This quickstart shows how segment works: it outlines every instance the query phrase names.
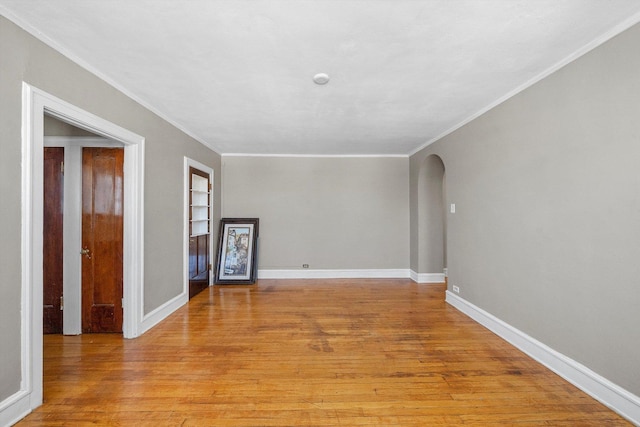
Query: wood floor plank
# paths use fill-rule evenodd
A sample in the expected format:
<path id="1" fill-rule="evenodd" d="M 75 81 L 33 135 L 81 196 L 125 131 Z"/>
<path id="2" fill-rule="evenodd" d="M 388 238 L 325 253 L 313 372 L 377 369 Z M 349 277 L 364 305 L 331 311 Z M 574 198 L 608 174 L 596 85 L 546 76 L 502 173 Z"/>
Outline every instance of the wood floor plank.
<path id="1" fill-rule="evenodd" d="M 407 280 L 261 280 L 254 286 L 215 286 L 201 293 L 159 325 L 135 340 L 126 340 L 117 335 L 44 336 L 44 404 L 16 425 L 20 426 L 96 426 L 412 426 L 499 425 L 546 426 L 627 426 L 628 422 L 444 302 L 445 285 L 419 285 Z"/>

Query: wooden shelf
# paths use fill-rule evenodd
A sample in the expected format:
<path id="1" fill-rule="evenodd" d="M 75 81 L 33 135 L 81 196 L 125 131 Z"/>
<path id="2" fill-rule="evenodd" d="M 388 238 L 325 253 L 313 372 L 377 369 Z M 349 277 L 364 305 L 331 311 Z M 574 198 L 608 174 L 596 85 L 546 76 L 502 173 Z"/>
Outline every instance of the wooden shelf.
<path id="1" fill-rule="evenodd" d="M 192 174 L 191 180 L 190 201 L 190 236 L 193 237 L 209 234 L 210 230 L 210 198 L 211 194 L 209 187 L 208 180 L 200 175 Z"/>

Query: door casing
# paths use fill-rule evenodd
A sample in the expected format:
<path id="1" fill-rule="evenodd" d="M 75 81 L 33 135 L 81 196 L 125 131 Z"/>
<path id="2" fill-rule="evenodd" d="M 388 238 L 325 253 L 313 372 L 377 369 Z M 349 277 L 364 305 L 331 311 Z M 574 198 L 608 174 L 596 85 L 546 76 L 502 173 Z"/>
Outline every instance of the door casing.
<path id="1" fill-rule="evenodd" d="M 22 197 L 22 219 L 21 236 L 22 266 L 21 289 L 21 379 L 20 391 L 12 398 L 30 409 L 41 406 L 43 397 L 43 324 L 43 278 L 42 265 L 43 243 L 43 177 L 44 117 L 45 113 L 60 120 L 122 144 L 125 150 L 125 163 L 124 202 L 127 207 L 124 220 L 123 271 L 124 293 L 123 303 L 124 311 L 123 334 L 125 338 L 133 338 L 143 333 L 143 289 L 144 171 L 144 138 L 136 134 L 32 86 L 23 82 L 22 169 L 21 185 Z"/>

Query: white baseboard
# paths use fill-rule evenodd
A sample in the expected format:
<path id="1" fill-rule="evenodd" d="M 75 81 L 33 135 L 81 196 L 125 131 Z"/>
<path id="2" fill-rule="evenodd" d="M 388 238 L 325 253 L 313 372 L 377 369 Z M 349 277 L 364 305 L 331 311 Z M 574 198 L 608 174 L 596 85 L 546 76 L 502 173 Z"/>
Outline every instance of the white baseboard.
<path id="1" fill-rule="evenodd" d="M 258 270 L 258 279 L 321 279 L 344 278 L 409 278 L 410 274 L 408 269 L 355 269 L 333 270 L 322 270 L 297 269 L 293 270 Z"/>
<path id="2" fill-rule="evenodd" d="M 7 427 L 16 423 L 27 415 L 32 411 L 30 406 L 30 393 L 22 390 L 0 402 L 0 426 Z"/>
<path id="3" fill-rule="evenodd" d="M 168 301 L 159 307 L 147 314 L 143 316 L 142 320 L 139 327 L 138 336 L 141 335 L 159 323 L 188 302 L 189 298 L 187 293 L 183 293 Z"/>
<path id="4" fill-rule="evenodd" d="M 418 273 L 412 270 L 410 272 L 410 277 L 414 282 L 419 283 L 445 283 L 445 273 Z"/>
<path id="5" fill-rule="evenodd" d="M 640 425 L 640 398 L 603 377 L 576 361 L 554 350 L 494 316 L 447 290 L 445 301 L 513 345 L 554 372 L 630 421 L 636 425 Z"/>

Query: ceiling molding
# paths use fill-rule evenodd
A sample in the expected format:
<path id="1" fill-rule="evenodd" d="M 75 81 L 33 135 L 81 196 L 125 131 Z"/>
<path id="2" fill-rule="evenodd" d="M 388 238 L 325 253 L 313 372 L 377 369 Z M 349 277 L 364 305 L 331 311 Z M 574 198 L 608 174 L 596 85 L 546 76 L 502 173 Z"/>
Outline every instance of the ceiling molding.
<path id="1" fill-rule="evenodd" d="M 10 11 L 4 6 L 0 4 L 0 14 L 21 28 L 46 45 L 53 49 L 93 75 L 97 77 L 143 107 L 153 113 L 179 130 L 208 148 L 219 154 L 219 150 L 214 146 L 186 129 L 179 124 L 170 119 L 166 114 L 154 107 L 144 100 L 138 97 L 106 75 L 75 55 L 66 47 L 48 37 Z"/>
<path id="2" fill-rule="evenodd" d="M 223 157 L 264 157 L 287 158 L 409 158 L 409 155 L 405 154 L 382 154 L 378 155 L 372 154 L 322 154 L 263 154 L 255 153 L 251 154 L 239 153 L 226 153 L 220 155 Z"/>
<path id="3" fill-rule="evenodd" d="M 517 16 L 502 9 L 479 6 L 471 0 L 447 8 L 433 31 L 447 34 L 446 19 L 460 26 L 451 37 L 468 41 L 471 34 L 489 26 L 467 26 L 476 19 L 473 10 L 483 12 L 487 22 L 498 19 L 492 11 L 512 19 L 501 20 L 502 25 L 487 33 L 487 42 L 448 56 L 449 48 L 441 57 L 443 65 L 428 76 L 434 84 L 425 86 L 414 71 L 427 64 L 418 53 L 429 47 L 437 53 L 451 44 L 416 45 L 425 28 L 412 12 L 428 9 L 408 7 L 412 0 L 405 0 L 403 7 L 390 0 L 386 6 L 372 10 L 364 21 L 355 6 L 330 30 L 336 40 L 344 40 L 337 52 L 353 60 L 353 52 L 363 52 L 356 62 L 360 64 L 371 56 L 373 64 L 404 64 L 405 84 L 378 90 L 383 82 L 375 75 L 364 82 L 346 78 L 347 72 L 319 96 L 304 85 L 287 58 L 271 55 L 269 48 L 282 49 L 283 33 L 278 27 L 297 22 L 292 30 L 299 29 L 301 20 L 311 27 L 332 15 L 327 13 L 313 14 L 302 8 L 284 12 L 280 7 L 283 0 L 275 0 L 262 10 L 230 3 L 227 9 L 216 6 L 209 10 L 223 30 L 211 31 L 210 20 L 203 20 L 198 7 L 188 7 L 181 19 L 167 15 L 169 9 L 161 9 L 153 19 L 177 24 L 173 29 L 181 34 L 179 25 L 193 24 L 194 32 L 185 31 L 185 38 L 164 38 L 152 25 L 143 42 L 126 49 L 126 41 L 134 42 L 135 28 L 144 12 L 140 5 L 131 6 L 132 14 L 122 21 L 107 8 L 92 6 L 77 8 L 71 0 L 56 6 L 47 5 L 38 11 L 20 0 L 1 0 L 14 8 L 0 4 L 0 13 L 28 33 L 169 124 L 216 153 L 226 156 L 309 157 L 410 157 L 447 136 L 631 27 L 640 21 L 640 7 L 636 0 L 623 0 L 608 7 L 599 0 L 568 0 L 566 7 L 555 10 L 522 0 L 516 5 L 522 13 Z M 391 41 L 402 42 L 406 49 L 400 53 L 377 32 L 375 37 L 365 37 L 376 24 L 379 13 L 394 11 Z M 189 83 L 179 80 L 192 57 L 207 58 L 217 55 L 198 55 L 204 52 L 224 55 L 215 66 L 203 59 L 190 68 L 192 80 L 204 82 L 199 93 Z M 98 29 L 105 32 L 116 22 L 121 24 L 120 38 L 110 45 L 88 28 L 94 20 Z M 249 59 L 234 61 L 243 52 L 253 61 L 268 60 L 262 74 L 233 72 L 250 64 Z M 177 49 L 144 49 L 160 41 L 169 47 L 175 39 L 194 50 Z M 65 26 L 65 16 L 79 19 L 78 28 Z M 320 52 L 331 51 L 336 47 L 334 42 L 317 46 Z M 172 62 L 181 65 L 171 68 L 159 59 L 170 60 L 171 55 L 182 60 Z M 447 98 L 441 94 L 449 87 L 464 88 Z M 543 48 L 534 56 L 521 46 L 538 46 Z M 319 154 L 290 154 L 302 150 L 301 142 L 306 142 L 308 150 Z M 497 70 L 505 73 L 507 83 L 496 84 Z M 459 64 L 461 77 L 446 72 Z M 356 21 L 359 29 L 355 36 L 349 28 Z M 583 17 L 582 25 L 572 25 L 577 15 Z M 268 43 L 260 44 L 266 39 L 255 35 L 269 32 Z M 243 45 L 232 34 L 236 29 L 243 38 Z M 156 76 L 151 67 L 165 67 Z M 239 44 L 253 49 L 237 52 Z M 399 65 L 381 71 L 398 72 Z M 210 100 L 209 109 L 197 101 Z M 103 59 L 119 57 L 123 60 L 110 62 Z M 392 61 L 380 61 L 387 56 L 399 59 Z M 141 71 L 131 79 L 131 69 Z M 312 134 L 306 132 L 310 127 L 319 131 Z M 512 34 L 518 43 L 509 43 Z M 106 15 L 90 14 L 100 10 Z M 236 23 L 257 24 L 246 27 Z M 337 145 L 336 141 L 355 145 Z M 347 60 L 344 67 L 355 65 Z M 103 52 L 101 57 L 90 52 Z"/>
<path id="4" fill-rule="evenodd" d="M 459 129 L 497 106 L 530 87 L 574 61 L 628 29 L 640 21 L 640 12 L 635 14 L 606 32 L 565 58 L 518 87 L 504 95 L 453 127 L 437 136 L 429 140 L 417 148 L 409 152 L 407 156 L 412 156 L 425 148 Z"/>

